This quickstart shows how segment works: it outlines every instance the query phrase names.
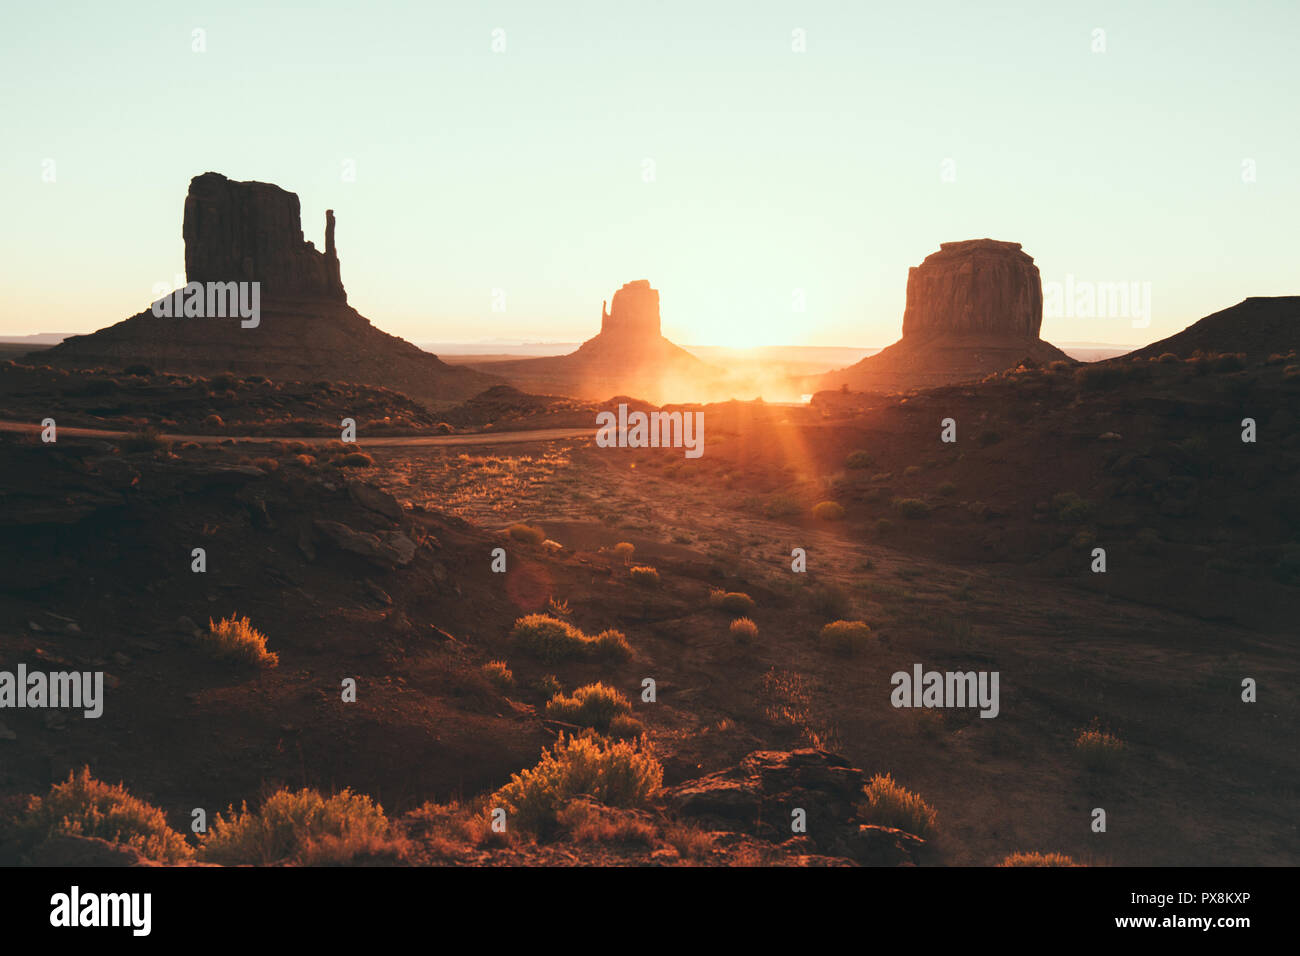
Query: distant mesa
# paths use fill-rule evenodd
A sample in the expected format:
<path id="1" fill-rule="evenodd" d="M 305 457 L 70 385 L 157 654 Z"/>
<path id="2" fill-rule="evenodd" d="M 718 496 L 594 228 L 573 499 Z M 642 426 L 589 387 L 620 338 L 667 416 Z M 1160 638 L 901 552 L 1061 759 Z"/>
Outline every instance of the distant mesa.
<path id="1" fill-rule="evenodd" d="M 477 363 L 474 367 L 499 376 L 527 391 L 603 400 L 617 394 L 630 395 L 658 403 L 687 400 L 723 373 L 662 336 L 659 293 L 645 278 L 625 283 L 608 303 L 602 303 L 601 332 L 583 343 L 576 351 L 563 356 Z"/>
<path id="2" fill-rule="evenodd" d="M 500 383 L 499 379 L 467 368 L 450 366 L 409 342 L 379 330 L 347 303 L 335 242 L 334 212 L 326 211 L 324 252 L 303 237 L 298 196 L 270 183 L 233 181 L 212 171 L 192 178 L 182 219 L 187 282 L 260 282 L 260 319 L 256 327 L 241 327 L 240 318 L 163 317 L 147 310 L 92 334 L 72 337 L 37 356 L 40 362 L 71 367 L 122 367 L 139 362 L 160 371 L 204 375 L 231 371 L 238 375 L 262 375 L 278 381 L 341 381 L 389 387 L 431 407 L 462 400 Z"/>
<path id="3" fill-rule="evenodd" d="M 902 336 L 898 342 L 848 368 L 825 374 L 817 385 L 823 389 L 847 386 L 853 390 L 872 391 L 920 388 L 976 379 L 1014 366 L 1027 358 L 1040 364 L 1056 360 L 1072 361 L 1064 352 L 1039 338 L 1044 305 L 1039 269 L 1018 243 L 984 239 L 942 243 L 939 250 L 909 270 Z"/>

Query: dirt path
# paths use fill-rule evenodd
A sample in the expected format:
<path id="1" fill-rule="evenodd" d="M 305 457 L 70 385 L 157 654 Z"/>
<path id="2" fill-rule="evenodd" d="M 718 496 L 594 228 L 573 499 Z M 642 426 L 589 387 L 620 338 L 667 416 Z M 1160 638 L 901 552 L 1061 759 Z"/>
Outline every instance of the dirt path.
<path id="1" fill-rule="evenodd" d="M 595 428 L 555 428 L 525 431 L 424 436 L 390 436 L 365 438 L 363 444 L 367 447 L 410 447 L 496 445 L 544 442 L 588 437 L 595 434 Z M 324 444 L 337 440 L 332 437 L 205 435 L 187 435 L 165 434 L 160 437 L 176 442 L 193 442 L 201 444 L 218 444 L 223 441 L 232 440 L 241 443 L 302 442 L 306 444 Z M 70 437 L 116 439 L 129 437 L 132 432 L 72 427 L 60 427 L 59 433 Z M 41 426 L 27 422 L 4 420 L 0 422 L 0 431 L 39 434 Z"/>

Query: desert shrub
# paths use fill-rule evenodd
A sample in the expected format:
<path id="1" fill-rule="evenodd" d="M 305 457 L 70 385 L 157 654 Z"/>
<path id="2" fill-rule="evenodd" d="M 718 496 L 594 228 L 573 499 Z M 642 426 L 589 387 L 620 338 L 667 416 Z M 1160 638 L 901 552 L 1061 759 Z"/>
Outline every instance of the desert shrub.
<path id="1" fill-rule="evenodd" d="M 1094 718 L 1090 726 L 1079 731 L 1074 743 L 1075 751 L 1086 769 L 1098 772 L 1104 772 L 1116 769 L 1122 764 L 1125 754 L 1126 746 L 1119 738 L 1100 728 L 1098 719 Z"/>
<path id="2" fill-rule="evenodd" d="M 162 436 L 161 432 L 154 426 L 145 426 L 145 427 L 119 440 L 119 445 L 122 451 L 130 453 L 137 452 L 146 452 L 167 451 L 171 446 L 171 441 Z"/>
<path id="3" fill-rule="evenodd" d="M 623 633 L 612 628 L 599 633 L 591 640 L 590 653 L 595 657 L 607 660 L 620 661 L 628 659 L 631 655 L 631 647 Z"/>
<path id="4" fill-rule="evenodd" d="M 238 618 L 232 616 L 217 622 L 209 621 L 209 630 L 203 637 L 201 643 L 208 655 L 216 660 L 229 661 L 259 667 L 276 667 L 279 662 L 278 654 L 266 650 L 266 636 L 252 626 L 248 617 Z"/>
<path id="5" fill-rule="evenodd" d="M 218 813 L 206 833 L 200 835 L 202 860 L 226 865 L 263 864 L 289 860 L 300 862 L 344 862 L 356 855 L 378 855 L 386 849 L 395 850 L 399 845 L 390 841 L 388 821 L 381 807 L 365 795 L 352 793 L 348 788 L 326 799 L 315 789 L 304 789 L 297 792 L 281 789 L 266 799 L 258 812 L 250 812 L 245 802 L 237 812 L 232 805 L 226 815 Z"/>
<path id="6" fill-rule="evenodd" d="M 630 560 L 631 556 L 635 552 L 635 547 L 632 543 L 624 541 L 616 543 L 613 550 L 616 555 L 624 559 L 625 563 Z"/>
<path id="7" fill-rule="evenodd" d="M 277 460 L 269 457 L 260 457 L 252 459 L 252 465 L 268 473 L 278 470 L 279 464 Z"/>
<path id="8" fill-rule="evenodd" d="M 819 584 L 809 590 L 809 599 L 813 612 L 824 618 L 838 619 L 844 617 L 852 611 L 852 602 L 847 591 L 838 585 L 832 584 Z"/>
<path id="9" fill-rule="evenodd" d="M 547 674 L 536 679 L 529 685 L 532 689 L 541 693 L 549 698 L 562 692 L 562 685 L 556 676 L 552 674 Z"/>
<path id="10" fill-rule="evenodd" d="M 660 583 L 660 577 L 656 568 L 649 566 L 632 566 L 629 572 L 631 579 L 634 583 L 644 587 L 658 587 Z"/>
<path id="11" fill-rule="evenodd" d="M 913 520 L 924 518 L 929 516 L 932 510 L 931 505 L 921 498 L 894 498 L 891 503 L 894 510 L 902 517 Z"/>
<path id="12" fill-rule="evenodd" d="M 842 519 L 845 513 L 843 506 L 836 502 L 832 501 L 822 501 L 815 505 L 812 510 L 813 516 L 819 520 L 828 521 L 836 521 Z"/>
<path id="13" fill-rule="evenodd" d="M 1051 372 L 1058 373 L 1068 370 L 1072 367 L 1072 363 L 1064 360 L 1056 360 L 1051 362 L 1048 367 Z"/>
<path id="14" fill-rule="evenodd" d="M 610 721 L 606 732 L 609 737 L 620 740 L 629 740 L 641 737 L 645 732 L 645 727 L 640 721 L 628 714 L 620 714 L 613 717 Z"/>
<path id="15" fill-rule="evenodd" d="M 577 688 L 571 696 L 557 695 L 546 704 L 546 712 L 548 717 L 585 727 L 605 731 L 616 716 L 630 713 L 631 705 L 625 696 L 616 689 L 598 682 Z"/>
<path id="16" fill-rule="evenodd" d="M 544 751 L 538 764 L 513 775 L 510 781 L 495 794 L 493 800 L 507 808 L 517 829 L 542 835 L 552 834 L 558 823 L 558 814 L 575 799 L 584 797 L 606 806 L 632 808 L 645 806 L 662 784 L 663 769 L 657 760 L 637 743 L 607 740 L 590 734 L 574 737 L 561 735 L 552 748 Z"/>
<path id="17" fill-rule="evenodd" d="M 139 377 L 152 377 L 155 373 L 151 367 L 145 364 L 133 364 L 123 369 L 124 374 Z"/>
<path id="18" fill-rule="evenodd" d="M 207 416 L 203 419 L 202 424 L 204 427 L 211 428 L 220 428 L 224 427 L 224 422 L 220 415 L 214 413 Z"/>
<path id="19" fill-rule="evenodd" d="M 845 462 L 845 467 L 854 470 L 861 470 L 869 468 L 873 466 L 875 462 L 874 458 L 871 454 L 864 450 L 857 450 L 848 455 Z"/>
<path id="20" fill-rule="evenodd" d="M 492 660 L 483 665 L 482 669 L 483 673 L 492 684 L 503 692 L 514 687 L 515 682 L 513 673 L 505 661 L 497 660 Z"/>
<path id="21" fill-rule="evenodd" d="M 823 626 L 820 633 L 820 640 L 823 645 L 839 652 L 853 654 L 867 647 L 872 637 L 871 628 L 865 622 L 857 621 L 836 620 Z"/>
<path id="22" fill-rule="evenodd" d="M 517 523 L 510 526 L 507 530 L 507 534 L 513 539 L 521 543 L 539 546 L 547 539 L 542 529 L 521 523 Z"/>
<path id="23" fill-rule="evenodd" d="M 758 637 L 758 628 L 755 622 L 747 617 L 741 617 L 732 621 L 729 627 L 729 633 L 738 643 L 747 644 L 751 643 Z"/>
<path id="24" fill-rule="evenodd" d="M 211 389 L 221 391 L 232 390 L 240 383 L 240 379 L 232 372 L 225 372 L 211 377 L 208 381 Z"/>
<path id="25" fill-rule="evenodd" d="M 1170 352 L 1166 352 L 1159 355 L 1157 361 L 1162 364 L 1181 364 L 1182 360 L 1178 355 Z"/>
<path id="26" fill-rule="evenodd" d="M 950 481 L 945 481 L 938 486 L 936 490 L 938 494 L 945 497 L 949 497 L 955 494 L 957 489 L 956 484 Z"/>
<path id="27" fill-rule="evenodd" d="M 860 814 L 866 823 L 896 828 L 924 838 L 937 828 L 937 812 L 918 795 L 898 785 L 889 774 L 876 774 L 864 788 L 865 802 L 859 806 Z"/>
<path id="28" fill-rule="evenodd" d="M 1241 370 L 1245 368 L 1245 353 L 1223 353 L 1218 355 L 1214 356 L 1212 366 L 1214 371 L 1219 372 L 1231 372 Z"/>
<path id="29" fill-rule="evenodd" d="M 711 590 L 709 600 L 711 607 L 732 614 L 743 614 L 754 610 L 756 606 L 755 602 L 748 594 L 741 592 L 726 592 L 719 589 Z"/>
<path id="30" fill-rule="evenodd" d="M 311 455 L 303 454 L 295 455 L 295 461 L 299 464 L 305 467 L 311 467 L 315 465 L 317 459 Z"/>
<path id="31" fill-rule="evenodd" d="M 1058 520 L 1064 522 L 1079 522 L 1087 520 L 1093 512 L 1093 506 L 1091 502 L 1080 497 L 1077 493 L 1071 491 L 1055 494 L 1052 500 L 1052 510 Z"/>
<path id="32" fill-rule="evenodd" d="M 534 614 L 516 620 L 511 637 L 544 662 L 554 662 L 578 657 L 589 656 L 611 659 L 626 659 L 632 651 L 622 633 L 615 630 L 607 630 L 593 637 L 568 622 L 548 615 Z"/>
<path id="33" fill-rule="evenodd" d="M 874 527 L 877 533 L 883 536 L 891 533 L 894 529 L 894 522 L 887 518 L 880 518 L 874 523 Z"/>
<path id="34" fill-rule="evenodd" d="M 452 434 L 454 430 L 453 426 L 445 422 L 440 422 L 434 427 L 438 434 L 443 435 Z"/>
<path id="35" fill-rule="evenodd" d="M 352 452 L 343 456 L 339 462 L 340 466 L 345 467 L 372 467 L 374 464 L 374 460 L 370 455 L 360 452 Z"/>
<path id="36" fill-rule="evenodd" d="M 1059 853 L 1017 852 L 1009 855 L 997 866 L 1002 867 L 1078 867 L 1083 865 L 1074 861 L 1072 857 Z"/>
<path id="37" fill-rule="evenodd" d="M 94 778 L 86 766 L 79 771 L 70 772 L 67 781 L 53 786 L 45 796 L 31 798 L 19 826 L 38 839 L 61 834 L 99 838 L 133 847 L 150 860 L 172 863 L 193 857 L 193 849 L 181 834 L 169 827 L 161 810 L 131 795 L 121 784 L 109 785 Z"/>

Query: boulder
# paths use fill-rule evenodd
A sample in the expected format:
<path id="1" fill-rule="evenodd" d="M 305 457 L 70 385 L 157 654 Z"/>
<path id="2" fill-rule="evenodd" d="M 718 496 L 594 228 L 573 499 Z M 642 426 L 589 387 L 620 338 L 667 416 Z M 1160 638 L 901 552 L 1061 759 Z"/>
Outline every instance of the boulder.
<path id="1" fill-rule="evenodd" d="M 383 568 L 390 569 L 407 565 L 413 560 L 417 549 L 417 544 L 401 532 L 391 531 L 373 533 L 358 531 L 339 522 L 322 519 L 316 519 L 313 525 L 328 541 L 341 550 L 355 554 Z"/>

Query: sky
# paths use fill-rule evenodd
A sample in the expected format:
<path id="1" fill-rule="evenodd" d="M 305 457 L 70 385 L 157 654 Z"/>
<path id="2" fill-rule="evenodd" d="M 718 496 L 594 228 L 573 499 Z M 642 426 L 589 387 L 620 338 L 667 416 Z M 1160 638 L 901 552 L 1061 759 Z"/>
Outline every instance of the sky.
<path id="1" fill-rule="evenodd" d="M 679 2 L 242 2 L 5 4 L 0 22 L 0 335 L 95 330 L 148 307 L 155 285 L 183 272 L 182 210 L 189 179 L 205 171 L 277 184 L 300 195 L 306 237 L 323 248 L 324 210 L 332 207 L 348 301 L 382 329 L 418 342 L 579 341 L 598 331 L 601 303 L 625 282 L 646 277 L 661 293 L 663 333 L 682 344 L 883 346 L 899 337 L 908 270 L 946 241 L 986 237 L 1023 243 L 1049 285 L 1077 290 L 1115 282 L 1142 294 L 1102 315 L 1048 314 L 1042 332 L 1049 341 L 1147 344 L 1250 295 L 1298 294 L 1296 219 L 1300 206 L 1300 6 L 1297 2 L 872 3 L 823 0 Z"/>

